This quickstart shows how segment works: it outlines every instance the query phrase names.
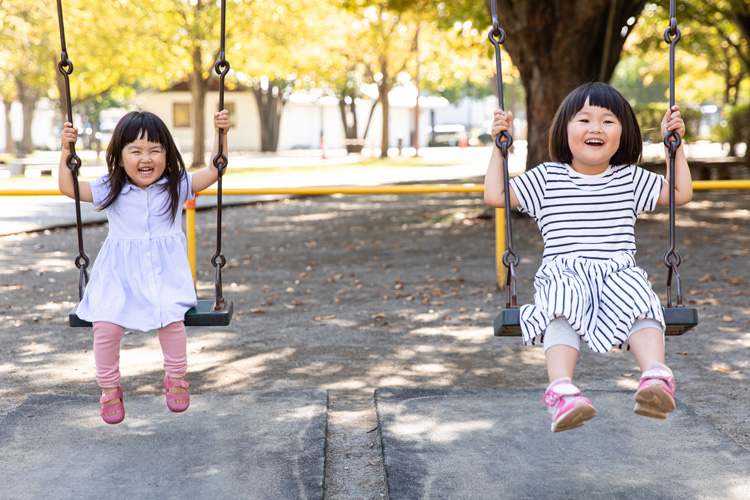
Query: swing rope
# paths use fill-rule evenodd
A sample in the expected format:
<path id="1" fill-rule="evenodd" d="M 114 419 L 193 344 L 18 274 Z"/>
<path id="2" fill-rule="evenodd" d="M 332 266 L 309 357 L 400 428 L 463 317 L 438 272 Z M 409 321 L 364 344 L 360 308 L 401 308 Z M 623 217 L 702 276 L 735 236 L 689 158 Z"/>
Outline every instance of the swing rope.
<path id="1" fill-rule="evenodd" d="M 669 247 L 664 256 L 664 264 L 668 268 L 667 283 L 667 307 L 672 308 L 672 278 L 674 274 L 676 285 L 677 308 L 683 306 L 680 284 L 680 278 L 677 268 L 681 262 L 680 253 L 676 250 L 675 227 L 675 163 L 676 153 L 681 143 L 681 138 L 677 132 L 672 130 L 665 135 L 664 142 L 669 154 L 669 203 L 670 237 Z M 669 106 L 670 112 L 675 103 L 675 53 L 676 45 L 681 37 L 681 32 L 677 27 L 675 0 L 670 0 L 670 26 L 664 32 L 664 39 L 669 45 Z"/>
<path id="2" fill-rule="evenodd" d="M 504 183 L 506 248 L 503 255 L 502 260 L 507 269 L 506 278 L 506 309 L 517 309 L 516 274 L 515 269 L 520 260 L 519 255 L 515 250 L 513 246 L 510 199 L 508 157 L 509 149 L 513 142 L 512 137 L 506 130 L 495 136 L 495 144 L 501 152 L 502 158 Z M 497 70 L 496 74 L 499 109 L 504 110 L 501 52 L 500 46 L 505 38 L 505 32 L 500 28 L 496 8 L 496 0 L 491 0 L 493 29 L 489 32 L 488 37 L 495 49 L 495 58 Z"/>
<path id="3" fill-rule="evenodd" d="M 88 272 L 88 268 L 90 261 L 84 250 L 82 230 L 81 207 L 78 177 L 81 164 L 81 160 L 75 152 L 75 145 L 74 143 L 69 145 L 71 153 L 66 160 L 66 166 L 72 171 L 74 191 L 76 220 L 79 254 L 75 260 L 76 267 L 80 270 L 79 277 L 79 300 L 83 299 L 83 293 L 89 279 Z M 61 38 L 61 58 L 58 64 L 58 69 L 64 78 L 64 82 L 67 117 L 68 122 L 73 123 L 71 96 L 69 79 L 69 75 L 73 73 L 73 65 L 68 57 L 65 38 L 62 5 L 61 0 L 57 0 L 57 4 L 60 36 Z"/>
<path id="4" fill-rule="evenodd" d="M 219 128 L 218 137 L 218 150 L 216 155 L 213 159 L 213 165 L 217 168 L 218 174 L 217 197 L 217 225 L 216 250 L 212 257 L 211 262 L 215 269 L 215 301 L 213 310 L 217 312 L 224 311 L 226 307 L 226 301 L 223 297 L 221 270 L 226 263 L 226 259 L 221 252 L 222 222 L 222 179 L 229 160 L 223 150 L 224 129 Z M 219 97 L 219 111 L 224 110 L 225 77 L 231 67 L 225 57 L 225 34 L 226 0 L 221 1 L 220 55 L 214 66 L 215 72 L 220 76 Z"/>

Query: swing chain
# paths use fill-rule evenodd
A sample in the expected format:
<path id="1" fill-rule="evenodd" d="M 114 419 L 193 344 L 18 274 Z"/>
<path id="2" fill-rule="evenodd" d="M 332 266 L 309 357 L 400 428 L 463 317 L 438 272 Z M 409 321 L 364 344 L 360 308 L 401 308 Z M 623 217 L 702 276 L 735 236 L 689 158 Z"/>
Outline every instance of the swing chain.
<path id="1" fill-rule="evenodd" d="M 73 179 L 76 221 L 79 253 L 75 260 L 76 267 L 80 270 L 79 277 L 79 300 L 83 298 L 83 293 L 89 279 L 88 268 L 90 261 L 84 250 L 80 201 L 80 193 L 78 179 L 81 160 L 75 150 L 75 144 L 71 143 L 70 148 L 71 153 L 66 159 L 66 165 L 71 171 Z M 68 56 L 65 39 L 62 5 L 61 0 L 57 0 L 59 28 L 61 40 L 61 58 L 58 64 L 58 69 L 64 80 L 65 96 L 67 108 L 67 121 L 73 123 L 71 94 L 70 89 L 69 76 L 73 71 L 73 65 Z"/>
<path id="2" fill-rule="evenodd" d="M 505 286 L 506 290 L 506 308 L 517 308 L 516 277 L 515 267 L 520 263 L 519 255 L 513 248 L 509 178 L 508 158 L 509 150 L 513 142 L 512 137 L 508 131 L 503 131 L 495 137 L 495 145 L 501 151 L 504 184 L 506 248 L 502 258 L 503 263 L 507 269 Z M 503 83 L 502 78 L 501 45 L 505 39 L 505 33 L 499 26 L 495 0 L 491 0 L 493 28 L 488 33 L 489 41 L 493 44 L 495 51 L 497 90 L 499 109 L 504 110 Z"/>
<path id="3" fill-rule="evenodd" d="M 229 161 L 223 150 L 224 136 L 224 130 L 219 127 L 218 136 L 218 150 L 216 155 L 213 159 L 213 164 L 217 169 L 218 176 L 217 193 L 217 222 L 216 251 L 211 258 L 211 263 L 215 269 L 215 301 L 213 311 L 218 312 L 225 311 L 227 301 L 223 298 L 221 270 L 226 265 L 226 258 L 221 252 L 222 220 L 222 207 L 223 175 Z M 225 57 L 225 32 L 226 10 L 226 0 L 221 0 L 221 15 L 220 56 L 214 65 L 215 72 L 220 76 L 219 95 L 219 111 L 224 110 L 224 94 L 225 86 L 224 79 L 229 70 L 230 66 Z"/>
<path id="4" fill-rule="evenodd" d="M 672 277 L 675 277 L 678 307 L 682 307 L 682 300 L 680 278 L 677 268 L 681 263 L 681 258 L 676 249 L 675 226 L 675 162 L 677 150 L 681 143 L 681 136 L 673 130 L 667 133 L 664 138 L 664 144 L 668 151 L 669 159 L 668 175 L 670 184 L 669 189 L 670 246 L 664 256 L 664 264 L 668 268 L 667 283 L 667 307 L 672 308 Z M 677 27 L 675 0 L 670 0 L 670 26 L 664 32 L 664 39 L 670 45 L 669 50 L 669 106 L 670 112 L 675 103 L 675 53 L 676 45 L 681 37 L 681 32 Z"/>
<path id="5" fill-rule="evenodd" d="M 672 275 L 674 274 L 676 278 L 677 306 L 682 307 L 683 305 L 680 282 L 680 277 L 677 268 L 679 264 L 679 253 L 678 256 L 678 261 L 672 262 L 668 267 L 667 292 L 667 307 L 670 308 L 672 307 L 672 296 L 671 291 L 672 288 L 671 283 Z"/>

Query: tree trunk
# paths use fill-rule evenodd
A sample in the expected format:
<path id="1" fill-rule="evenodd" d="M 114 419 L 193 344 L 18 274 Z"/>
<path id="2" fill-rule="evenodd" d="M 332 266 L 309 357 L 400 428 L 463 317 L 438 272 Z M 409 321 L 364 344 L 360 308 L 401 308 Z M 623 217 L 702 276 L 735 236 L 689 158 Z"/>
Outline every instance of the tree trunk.
<path id="1" fill-rule="evenodd" d="M 379 88 L 379 97 L 382 107 L 382 127 L 381 150 L 381 158 L 388 158 L 389 138 L 389 117 L 390 109 L 388 95 L 392 87 L 388 70 L 387 60 L 381 58 L 381 69 L 382 79 Z"/>
<path id="2" fill-rule="evenodd" d="M 205 123 L 204 116 L 205 104 L 208 82 L 203 76 L 202 59 L 202 53 L 200 47 L 194 47 L 192 54 L 192 70 L 189 76 L 189 82 L 192 100 L 193 130 L 193 158 L 191 167 L 201 167 L 205 165 L 205 156 L 206 152 L 205 143 Z"/>
<path id="3" fill-rule="evenodd" d="M 269 82 L 269 89 L 263 90 L 259 85 L 253 88 L 260 116 L 261 134 L 261 152 L 277 152 L 279 136 L 281 116 L 285 102 L 282 90 Z"/>
<path id="4" fill-rule="evenodd" d="M 32 137 L 32 124 L 33 116 L 39 97 L 38 91 L 30 86 L 26 85 L 20 77 L 15 78 L 18 93 L 18 97 L 22 105 L 23 115 L 23 134 L 19 153 L 30 154 L 35 150 Z"/>
<path id="5" fill-rule="evenodd" d="M 358 138 L 358 123 L 356 113 L 356 106 L 355 97 L 344 94 L 339 100 L 339 108 L 345 135 L 347 153 L 360 153 L 363 147 L 363 143 Z M 352 102 L 345 102 L 348 96 Z"/>
<path id="6" fill-rule="evenodd" d="M 414 79 L 415 81 L 416 92 L 414 113 L 414 119 L 413 144 L 415 151 L 414 157 L 419 157 L 419 128 L 420 108 L 419 104 L 420 94 L 420 68 L 419 45 L 419 32 L 422 24 L 418 24 L 415 34 L 414 41 L 414 49 L 416 66 Z"/>
<path id="7" fill-rule="evenodd" d="M 5 122 L 5 151 L 11 153 L 16 152 L 15 144 L 12 137 L 11 123 L 10 114 L 11 102 L 4 100 L 1 102 L 3 103 Z"/>
<path id="8" fill-rule="evenodd" d="M 581 84 L 592 81 L 608 81 L 613 73 L 625 40 L 633 26 L 626 23 L 629 18 L 638 16 L 646 0 L 547 0 L 536 2 L 521 2 L 509 0 L 497 0 L 497 11 L 500 27 L 507 33 L 503 46 L 519 69 L 526 93 L 528 133 L 527 170 L 548 159 L 548 131 L 557 108 L 567 94 Z"/>

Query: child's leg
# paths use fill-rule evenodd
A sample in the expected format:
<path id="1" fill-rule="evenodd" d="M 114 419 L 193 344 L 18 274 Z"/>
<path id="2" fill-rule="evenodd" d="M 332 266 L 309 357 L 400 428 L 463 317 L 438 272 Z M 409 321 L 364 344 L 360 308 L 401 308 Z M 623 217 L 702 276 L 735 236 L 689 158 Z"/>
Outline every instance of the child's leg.
<path id="1" fill-rule="evenodd" d="M 94 340 L 94 354 L 96 370 L 96 379 L 105 395 L 113 394 L 119 392 L 120 380 L 119 362 L 120 352 L 120 345 L 123 334 L 124 328 L 116 324 L 105 322 L 93 322 Z M 102 403 L 103 408 L 122 404 L 121 398 L 116 397 Z M 102 416 L 112 416 L 121 413 L 120 409 L 102 413 Z"/>
<path id="2" fill-rule="evenodd" d="M 178 321 L 158 329 L 159 340 L 162 348 L 164 359 L 164 368 L 166 373 L 171 380 L 183 380 L 187 369 L 186 340 L 186 329 L 183 321 Z M 169 392 L 175 394 L 186 394 L 187 390 L 182 387 L 177 386 L 169 388 Z M 174 400 L 178 403 L 183 403 L 186 401 L 180 400 Z"/>
<path id="3" fill-rule="evenodd" d="M 105 322 L 93 322 L 94 340 L 94 354 L 96 369 L 96 379 L 99 384 L 107 394 L 115 392 L 120 383 L 119 359 L 120 355 L 120 344 L 123 334 L 124 328 L 116 324 Z"/>
<path id="4" fill-rule="evenodd" d="M 580 337 L 572 328 L 565 317 L 557 317 L 550 322 L 545 332 L 544 341 L 544 350 L 546 357 L 548 376 L 550 383 L 565 377 L 572 379 L 579 352 Z"/>
<path id="5" fill-rule="evenodd" d="M 582 396 L 580 391 L 572 382 L 579 351 L 580 337 L 572 328 L 565 317 L 559 317 L 552 320 L 545 331 L 544 344 L 548 374 L 550 383 L 545 393 L 544 402 L 549 406 L 552 421 L 551 428 L 552 432 L 558 432 L 575 428 L 580 426 L 595 415 L 595 410 L 590 401 Z"/>
<path id="6" fill-rule="evenodd" d="M 637 362 L 642 371 L 638 389 L 635 396 L 636 404 L 634 412 L 640 415 L 663 419 L 667 417 L 668 413 L 674 411 L 675 407 L 674 395 L 675 387 L 673 373 L 664 363 L 664 339 L 660 324 L 654 320 L 648 319 L 638 319 L 631 330 L 629 342 Z"/>
<path id="7" fill-rule="evenodd" d="M 630 347 L 639 366 L 642 371 L 646 371 L 651 367 L 652 363 L 658 363 L 663 365 L 665 360 L 664 347 L 664 337 L 658 322 L 650 319 L 638 319 L 633 326 L 628 340 Z"/>

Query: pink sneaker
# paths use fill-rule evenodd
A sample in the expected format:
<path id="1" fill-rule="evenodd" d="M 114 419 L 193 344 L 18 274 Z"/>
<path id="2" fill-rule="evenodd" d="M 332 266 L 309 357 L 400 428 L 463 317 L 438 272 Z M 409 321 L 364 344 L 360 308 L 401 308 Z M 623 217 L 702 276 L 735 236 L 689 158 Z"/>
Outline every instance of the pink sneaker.
<path id="1" fill-rule="evenodd" d="M 589 400 L 581 395 L 581 391 L 571 382 L 571 379 L 566 377 L 557 380 L 550 385 L 547 390 L 544 397 L 543 402 L 549 406 L 552 420 L 551 429 L 552 432 L 559 432 L 583 426 L 584 422 L 594 417 L 597 412 Z"/>
<path id="2" fill-rule="evenodd" d="M 675 386 L 673 375 L 667 367 L 662 365 L 658 366 L 653 365 L 650 369 L 644 372 L 641 377 L 638 389 L 635 395 L 636 404 L 634 409 L 634 413 L 651 418 L 666 419 L 669 412 L 675 411 L 675 402 L 674 398 Z"/>

